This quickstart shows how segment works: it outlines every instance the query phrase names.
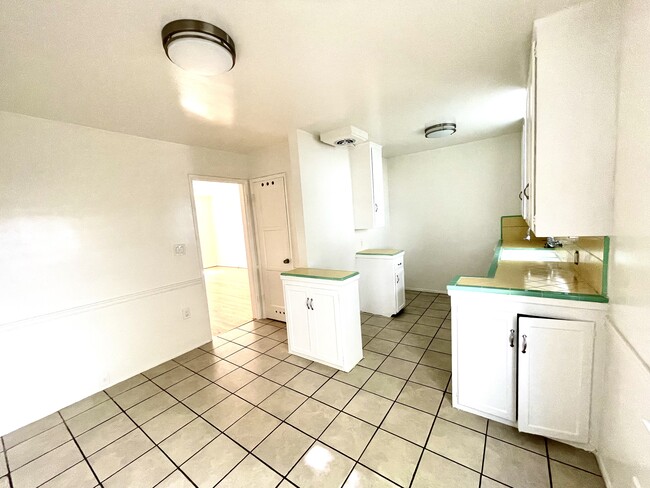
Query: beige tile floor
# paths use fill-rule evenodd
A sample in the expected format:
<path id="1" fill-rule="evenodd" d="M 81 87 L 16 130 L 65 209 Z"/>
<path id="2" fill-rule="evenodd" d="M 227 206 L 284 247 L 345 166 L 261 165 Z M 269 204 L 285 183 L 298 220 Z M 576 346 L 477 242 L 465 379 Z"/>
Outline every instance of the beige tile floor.
<path id="1" fill-rule="evenodd" d="M 450 394 L 449 297 L 408 291 L 408 307 L 393 319 L 362 314 L 365 355 L 363 361 L 348 374 L 288 354 L 284 324 L 267 320 L 251 322 L 214 338 L 213 341 L 3 437 L 0 446 L 0 488 L 51 487 L 276 487 L 478 487 L 555 488 L 604 486 L 593 455 L 540 437 L 521 434 L 513 428 L 453 409 Z"/>
<path id="2" fill-rule="evenodd" d="M 248 272 L 247 268 L 215 267 L 204 269 L 204 274 L 211 327 L 214 336 L 228 331 L 252 320 L 253 316 Z"/>

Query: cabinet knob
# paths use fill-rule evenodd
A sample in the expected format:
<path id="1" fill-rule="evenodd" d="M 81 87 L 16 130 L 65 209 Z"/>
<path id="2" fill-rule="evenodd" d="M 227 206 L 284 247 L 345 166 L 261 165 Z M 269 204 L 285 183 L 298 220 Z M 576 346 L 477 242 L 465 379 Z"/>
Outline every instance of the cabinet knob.
<path id="1" fill-rule="evenodd" d="M 288 264 L 290 263 L 290 259 L 288 258 L 284 259 L 283 262 L 284 264 Z"/>
<path id="2" fill-rule="evenodd" d="M 527 349 L 527 337 L 526 335 L 522 335 L 522 354 L 525 354 Z"/>
<path id="3" fill-rule="evenodd" d="M 510 333 L 509 338 L 510 347 L 514 348 L 515 347 L 514 343 L 515 339 L 515 331 L 514 329 L 510 329 Z"/>

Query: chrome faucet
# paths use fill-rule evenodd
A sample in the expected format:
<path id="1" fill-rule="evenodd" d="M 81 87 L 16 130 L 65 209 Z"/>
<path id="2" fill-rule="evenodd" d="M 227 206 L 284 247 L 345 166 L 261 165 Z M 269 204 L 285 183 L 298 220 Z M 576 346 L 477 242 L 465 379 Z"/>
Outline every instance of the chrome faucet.
<path id="1" fill-rule="evenodd" d="M 553 248 L 562 247 L 562 242 L 561 242 L 553 237 L 547 237 L 547 241 L 544 247 L 547 248 Z"/>

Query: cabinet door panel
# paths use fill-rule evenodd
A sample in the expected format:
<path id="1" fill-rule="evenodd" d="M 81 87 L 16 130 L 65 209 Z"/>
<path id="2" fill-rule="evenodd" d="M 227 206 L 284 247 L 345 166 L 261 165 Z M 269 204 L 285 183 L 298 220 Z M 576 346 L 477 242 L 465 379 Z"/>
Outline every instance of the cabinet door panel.
<path id="1" fill-rule="evenodd" d="M 405 296 L 404 273 L 404 266 L 396 266 L 395 278 L 396 282 L 395 284 L 396 288 L 396 291 L 395 295 L 396 299 L 396 306 L 395 310 L 396 312 L 402 309 L 405 305 Z"/>
<path id="2" fill-rule="evenodd" d="M 290 352 L 308 354 L 310 351 L 310 336 L 309 309 L 307 305 L 308 296 L 308 292 L 307 288 L 293 285 L 285 285 L 284 290 L 286 311 L 288 339 L 288 344 Z"/>
<path id="3" fill-rule="evenodd" d="M 341 359 L 339 331 L 336 326 L 339 322 L 339 313 L 338 294 L 333 291 L 315 288 L 309 288 L 310 305 L 313 309 L 309 314 L 311 341 L 311 355 L 316 358 L 320 358 L 331 363 L 338 363 Z"/>
<path id="4" fill-rule="evenodd" d="M 588 433 L 590 410 L 594 323 L 588 322 L 521 317 L 519 321 L 519 416 L 518 425 L 520 431 L 542 435 L 562 440 L 584 442 L 588 441 Z M 526 353 L 523 352 L 524 335 L 526 344 Z"/>
<path id="5" fill-rule="evenodd" d="M 373 227 L 383 227 L 385 222 L 385 208 L 383 180 L 383 172 L 382 151 L 380 146 L 375 145 L 371 145 L 370 149 L 371 163 L 372 194 L 373 208 L 374 212 L 373 221 Z"/>
<path id="6" fill-rule="evenodd" d="M 516 420 L 516 380 L 515 369 L 516 347 L 511 347 L 510 336 L 514 333 L 513 341 L 516 338 L 516 323 L 516 315 L 508 311 L 475 309 L 467 306 L 454 307 L 453 324 L 453 346 L 455 357 L 453 374 L 456 378 L 454 382 L 454 395 L 457 401 L 455 405 L 459 408 L 467 407 L 472 410 L 492 415 L 511 422 Z"/>

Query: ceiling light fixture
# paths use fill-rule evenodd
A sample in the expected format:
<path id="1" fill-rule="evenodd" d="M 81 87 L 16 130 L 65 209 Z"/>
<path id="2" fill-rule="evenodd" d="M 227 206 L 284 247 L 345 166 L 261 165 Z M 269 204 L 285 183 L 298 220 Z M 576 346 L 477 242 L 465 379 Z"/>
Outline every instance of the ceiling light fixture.
<path id="1" fill-rule="evenodd" d="M 441 123 L 430 126 L 425 129 L 425 138 L 440 138 L 448 136 L 454 134 L 456 131 L 456 123 L 446 122 L 448 123 Z"/>
<path id="2" fill-rule="evenodd" d="M 234 41 L 225 31 L 209 23 L 202 21 L 187 19 L 173 21 L 164 26 L 161 33 L 163 45 L 167 56 L 174 64 L 187 71 L 198 74 L 209 76 L 224 73 L 232 69 L 235 63 L 236 56 Z"/>

